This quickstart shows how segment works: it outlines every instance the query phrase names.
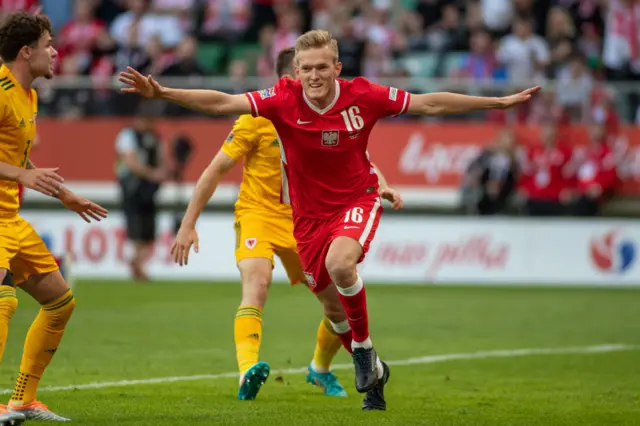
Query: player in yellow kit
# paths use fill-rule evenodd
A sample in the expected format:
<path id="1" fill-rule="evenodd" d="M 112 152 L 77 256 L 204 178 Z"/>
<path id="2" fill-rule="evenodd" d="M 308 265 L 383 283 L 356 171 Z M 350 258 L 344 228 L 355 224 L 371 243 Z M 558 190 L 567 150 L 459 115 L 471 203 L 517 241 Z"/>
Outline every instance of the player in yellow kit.
<path id="1" fill-rule="evenodd" d="M 172 249 L 175 261 L 181 265 L 187 263 L 191 244 L 198 252 L 198 240 L 195 225 L 199 215 L 214 192 L 221 178 L 242 159 L 244 159 L 243 179 L 235 208 L 236 258 L 242 281 L 242 300 L 236 314 L 234 329 L 237 358 L 241 377 L 238 398 L 242 400 L 253 400 L 270 372 L 269 364 L 259 361 L 259 352 L 262 336 L 262 312 L 271 281 L 274 254 L 280 258 L 292 284 L 306 283 L 293 235 L 293 224 L 291 207 L 280 202 L 282 184 L 279 140 L 275 129 L 269 120 L 244 115 L 237 120 L 231 132 L 220 150 L 200 179 Z M 346 392 L 330 369 L 331 363 L 341 345 L 342 337 L 350 346 L 351 338 L 349 325 L 336 292 L 333 298 L 329 294 L 322 301 L 325 315 L 318 328 L 316 349 L 308 371 L 307 381 L 322 388 L 325 394 L 335 396 L 346 396 Z M 278 76 L 293 75 L 293 61 L 296 49 L 290 48 L 280 52 L 276 65 Z M 387 193 L 385 198 L 391 198 L 396 208 L 401 207 L 401 200 L 395 191 L 389 189 L 381 177 Z"/>
<path id="2" fill-rule="evenodd" d="M 16 286 L 20 287 L 40 303 L 41 308 L 27 335 L 18 379 L 8 406 L 0 406 L 0 425 L 19 424 L 25 420 L 69 421 L 69 419 L 56 415 L 35 398 L 40 379 L 57 349 L 75 305 L 74 296 L 58 269 L 56 262 L 43 241 L 30 224 L 19 216 L 18 184 L 58 198 L 67 208 L 78 213 L 87 221 L 106 217 L 106 210 L 62 187 L 62 179 L 54 169 L 37 169 L 29 159 L 32 142 L 36 135 L 37 95 L 31 87 L 33 80 L 39 77 L 52 78 L 53 60 L 57 54 L 52 46 L 51 25 L 48 17 L 18 13 L 7 16 L 0 27 L 0 55 L 4 63 L 0 69 L 0 325 L 0 359 L 3 354 L 7 338 L 9 322 L 17 307 Z"/>

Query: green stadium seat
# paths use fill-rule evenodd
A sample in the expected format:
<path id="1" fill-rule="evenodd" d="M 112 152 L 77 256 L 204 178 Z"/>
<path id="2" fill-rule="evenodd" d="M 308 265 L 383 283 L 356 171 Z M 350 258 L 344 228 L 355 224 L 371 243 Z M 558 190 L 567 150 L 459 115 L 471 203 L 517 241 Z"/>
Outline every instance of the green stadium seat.
<path id="1" fill-rule="evenodd" d="M 438 61 L 438 55 L 430 52 L 428 53 L 415 53 L 409 54 L 402 59 L 403 64 L 404 66 L 412 77 L 424 78 L 433 77 L 435 72 Z"/>
<path id="2" fill-rule="evenodd" d="M 231 46 L 230 57 L 230 61 L 241 59 L 246 60 L 249 65 L 249 75 L 255 75 L 256 71 L 256 62 L 262 51 L 260 44 L 246 43 L 241 44 L 236 44 Z"/>
<path id="3" fill-rule="evenodd" d="M 221 61 L 225 53 L 226 47 L 224 44 L 218 43 L 202 43 L 198 44 L 197 57 L 199 65 L 206 71 L 213 74 L 219 73 L 221 68 Z"/>

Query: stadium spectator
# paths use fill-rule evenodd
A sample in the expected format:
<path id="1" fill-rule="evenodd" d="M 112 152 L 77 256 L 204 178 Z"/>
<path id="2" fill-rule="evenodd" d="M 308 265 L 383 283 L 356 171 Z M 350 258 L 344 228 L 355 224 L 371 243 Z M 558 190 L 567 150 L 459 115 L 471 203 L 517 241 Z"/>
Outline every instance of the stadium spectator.
<path id="1" fill-rule="evenodd" d="M 259 37 L 259 41 L 261 52 L 257 60 L 256 69 L 257 67 L 257 73 L 259 77 L 271 77 L 273 74 L 275 59 L 272 55 L 274 42 L 275 42 L 275 26 L 267 25 L 260 30 Z"/>
<path id="2" fill-rule="evenodd" d="M 75 5 L 75 10 L 73 18 L 63 26 L 56 41 L 59 55 L 59 61 L 64 62 L 67 55 L 73 55 L 80 74 L 90 74 L 91 70 L 94 65 L 94 53 L 99 47 L 100 40 L 107 29 L 102 21 L 94 17 L 94 3 L 90 0 L 76 0 Z"/>
<path id="3" fill-rule="evenodd" d="M 471 49 L 469 53 L 465 56 L 460 68 L 453 71 L 453 76 L 460 77 L 477 81 L 486 81 L 491 80 L 495 77 L 498 70 L 498 64 L 490 35 L 485 31 L 480 30 L 471 35 L 470 45 Z"/>
<path id="4" fill-rule="evenodd" d="M 197 40 L 192 37 L 185 37 L 180 43 L 176 50 L 176 52 L 171 63 L 162 71 L 162 75 L 176 77 L 201 77 L 205 75 L 204 71 L 198 64 L 196 58 Z"/>
<path id="5" fill-rule="evenodd" d="M 340 48 L 340 55 L 343 66 L 342 74 L 345 76 L 352 77 L 362 75 L 362 69 L 361 65 L 365 54 L 365 42 L 356 36 L 353 24 L 349 21 L 344 22 L 342 31 L 338 41 Z"/>
<path id="6" fill-rule="evenodd" d="M 613 194 L 618 182 L 616 158 L 607 137 L 605 124 L 592 124 L 590 128 L 590 145 L 577 151 L 578 168 L 576 175 L 576 185 L 572 207 L 572 213 L 577 216 L 595 216 L 603 202 Z"/>
<path id="7" fill-rule="evenodd" d="M 302 31 L 302 26 L 301 15 L 296 9 L 286 9 L 277 16 L 277 24 L 272 45 L 271 57 L 274 62 L 277 57 L 279 52 L 284 49 L 295 45 L 295 41 Z"/>
<path id="8" fill-rule="evenodd" d="M 159 36 L 164 47 L 175 47 L 182 40 L 183 35 L 178 18 L 174 15 L 160 15 L 152 13 L 149 8 L 150 0 L 127 0 L 128 11 L 117 16 L 111 25 L 110 30 L 110 34 L 119 46 L 129 46 L 144 47 L 155 36 Z"/>
<path id="9" fill-rule="evenodd" d="M 570 200 L 570 193 L 569 189 L 572 177 L 570 161 L 572 157 L 572 149 L 560 136 L 557 123 L 547 122 L 542 125 L 540 142 L 526 147 L 521 160 L 521 176 L 519 182 L 519 192 L 525 200 L 525 212 L 532 216 L 559 216 L 564 214 L 566 205 Z"/>
<path id="10" fill-rule="evenodd" d="M 640 81 L 640 2 L 636 0 L 611 0 L 607 12 L 603 51 L 603 61 L 607 71 L 607 78 L 613 80 Z M 630 113 L 627 118 L 632 121 L 639 104 L 638 95 L 634 92 L 629 92 L 628 101 L 630 105 Z"/>
<path id="11" fill-rule="evenodd" d="M 546 20 L 546 39 L 550 49 L 550 67 L 548 73 L 549 77 L 555 77 L 559 70 L 563 69 L 570 56 L 575 52 L 576 48 L 575 44 L 576 30 L 572 19 L 567 10 L 561 7 L 556 6 L 550 10 Z"/>
<path id="12" fill-rule="evenodd" d="M 495 146 L 483 149 L 475 159 L 471 162 L 466 171 L 463 179 L 462 198 L 465 210 L 468 214 L 491 215 L 505 212 L 511 197 L 515 194 L 518 175 L 518 167 L 515 155 L 515 136 L 513 130 L 505 129 L 500 134 Z"/>
<path id="13" fill-rule="evenodd" d="M 129 263 L 133 279 L 144 281 L 150 280 L 144 268 L 144 263 L 151 249 L 156 238 L 156 219 L 157 213 L 156 196 L 161 184 L 167 178 L 168 173 L 163 163 L 161 142 L 155 127 L 155 114 L 152 103 L 143 103 L 137 117 L 132 125 L 125 128 L 118 134 L 115 142 L 118 162 L 116 167 L 121 190 L 122 206 L 125 217 L 128 240 L 132 242 L 134 251 Z"/>
<path id="14" fill-rule="evenodd" d="M 442 52 L 466 50 L 468 49 L 469 38 L 468 33 L 460 16 L 460 12 L 458 8 L 455 4 L 446 4 L 442 10 L 442 19 L 430 28 L 428 35 L 428 42 L 431 50 Z"/>
<path id="15" fill-rule="evenodd" d="M 513 33 L 506 36 L 501 42 L 497 55 L 499 62 L 505 65 L 507 69 L 507 76 L 510 81 L 520 85 L 529 84 L 534 80 L 538 80 L 543 77 L 550 60 L 550 55 L 547 43 L 544 39 L 533 32 L 533 23 L 531 20 L 518 18 L 513 25 Z"/>
<path id="16" fill-rule="evenodd" d="M 246 31 L 251 23 L 251 2 L 248 0 L 196 0 L 199 8 L 203 13 L 196 20 L 197 33 L 201 39 L 205 40 L 227 42 L 241 41 L 244 37 Z"/>
<path id="17" fill-rule="evenodd" d="M 228 93 L 234 93 L 238 94 L 245 93 L 252 90 L 257 90 L 254 88 L 249 88 L 247 84 L 247 79 L 249 71 L 249 65 L 247 61 L 242 59 L 236 59 L 230 63 L 228 75 L 229 73 L 230 84 L 232 85 L 231 89 Z"/>
<path id="18" fill-rule="evenodd" d="M 558 75 L 556 92 L 559 105 L 563 108 L 564 114 L 573 122 L 584 122 L 588 121 L 591 104 L 591 94 L 594 83 L 593 78 L 586 66 L 584 58 L 580 56 L 574 56 L 567 65 L 559 71 Z"/>

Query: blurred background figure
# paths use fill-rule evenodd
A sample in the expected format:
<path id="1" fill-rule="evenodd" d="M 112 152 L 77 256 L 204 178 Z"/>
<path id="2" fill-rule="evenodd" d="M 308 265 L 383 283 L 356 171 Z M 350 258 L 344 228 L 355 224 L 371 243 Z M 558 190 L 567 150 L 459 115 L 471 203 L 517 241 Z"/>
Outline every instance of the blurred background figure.
<path id="1" fill-rule="evenodd" d="M 158 212 L 156 199 L 156 195 L 161 185 L 168 177 L 168 171 L 163 161 L 163 150 L 162 143 L 156 128 L 156 113 L 153 109 L 156 105 L 149 103 L 144 103 L 132 124 L 121 130 L 116 139 L 115 144 L 117 155 L 117 174 L 121 190 L 122 209 L 124 213 L 128 240 L 133 243 L 133 253 L 129 262 L 132 278 L 136 280 L 145 281 L 149 280 L 149 275 L 145 272 L 144 263 L 152 248 L 156 238 L 156 221 Z"/>
<path id="2" fill-rule="evenodd" d="M 472 161 L 466 171 L 463 182 L 463 201 L 466 211 L 471 214 L 492 215 L 504 213 L 511 198 L 514 194 L 517 187 L 518 177 L 518 166 L 515 151 L 515 136 L 512 130 L 506 129 L 499 134 L 496 144 L 481 151 L 477 158 Z"/>
<path id="3" fill-rule="evenodd" d="M 594 216 L 598 213 L 603 202 L 610 198 L 618 184 L 617 165 L 614 152 L 607 137 L 607 133 L 605 124 L 591 124 L 590 129 L 590 144 L 576 155 L 577 167 L 576 179 L 577 183 L 572 208 L 573 214 L 577 216 Z"/>
<path id="4" fill-rule="evenodd" d="M 525 148 L 522 166 L 522 173 L 519 188 L 520 195 L 525 201 L 525 210 L 528 215 L 535 216 L 562 216 L 565 212 L 565 206 L 570 200 L 570 187 L 573 176 L 570 161 L 572 157 L 572 150 L 563 133 L 558 131 L 558 124 L 554 122 L 544 122 L 541 128 L 539 141 Z"/>

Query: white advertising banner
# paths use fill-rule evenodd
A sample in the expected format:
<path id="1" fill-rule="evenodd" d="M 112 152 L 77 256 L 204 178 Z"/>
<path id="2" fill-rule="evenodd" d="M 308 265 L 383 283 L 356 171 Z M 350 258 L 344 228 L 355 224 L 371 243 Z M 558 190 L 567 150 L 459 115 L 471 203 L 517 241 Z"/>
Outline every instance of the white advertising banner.
<path id="1" fill-rule="evenodd" d="M 572 285 L 640 285 L 640 266 L 638 249 L 640 241 L 640 225 L 637 221 L 617 220 L 541 220 L 496 218 L 450 218 L 385 216 L 382 220 L 367 258 L 359 269 L 367 282 L 390 283 L 526 284 L 541 285 L 565 284 Z M 27 212 L 23 214 L 49 243 L 54 253 L 71 252 L 76 260 L 74 272 L 77 277 L 128 278 L 127 260 L 130 252 L 120 212 L 116 212 L 108 219 L 100 223 L 86 224 L 78 216 L 65 212 Z M 191 255 L 189 265 L 181 268 L 171 262 L 169 251 L 172 241 L 172 215 L 161 214 L 159 218 L 159 236 L 147 268 L 154 279 L 213 280 L 236 280 L 238 276 L 234 256 L 235 238 L 232 215 L 228 213 L 203 214 L 199 221 L 200 253 Z M 278 261 L 273 276 L 279 281 L 287 277 Z"/>

